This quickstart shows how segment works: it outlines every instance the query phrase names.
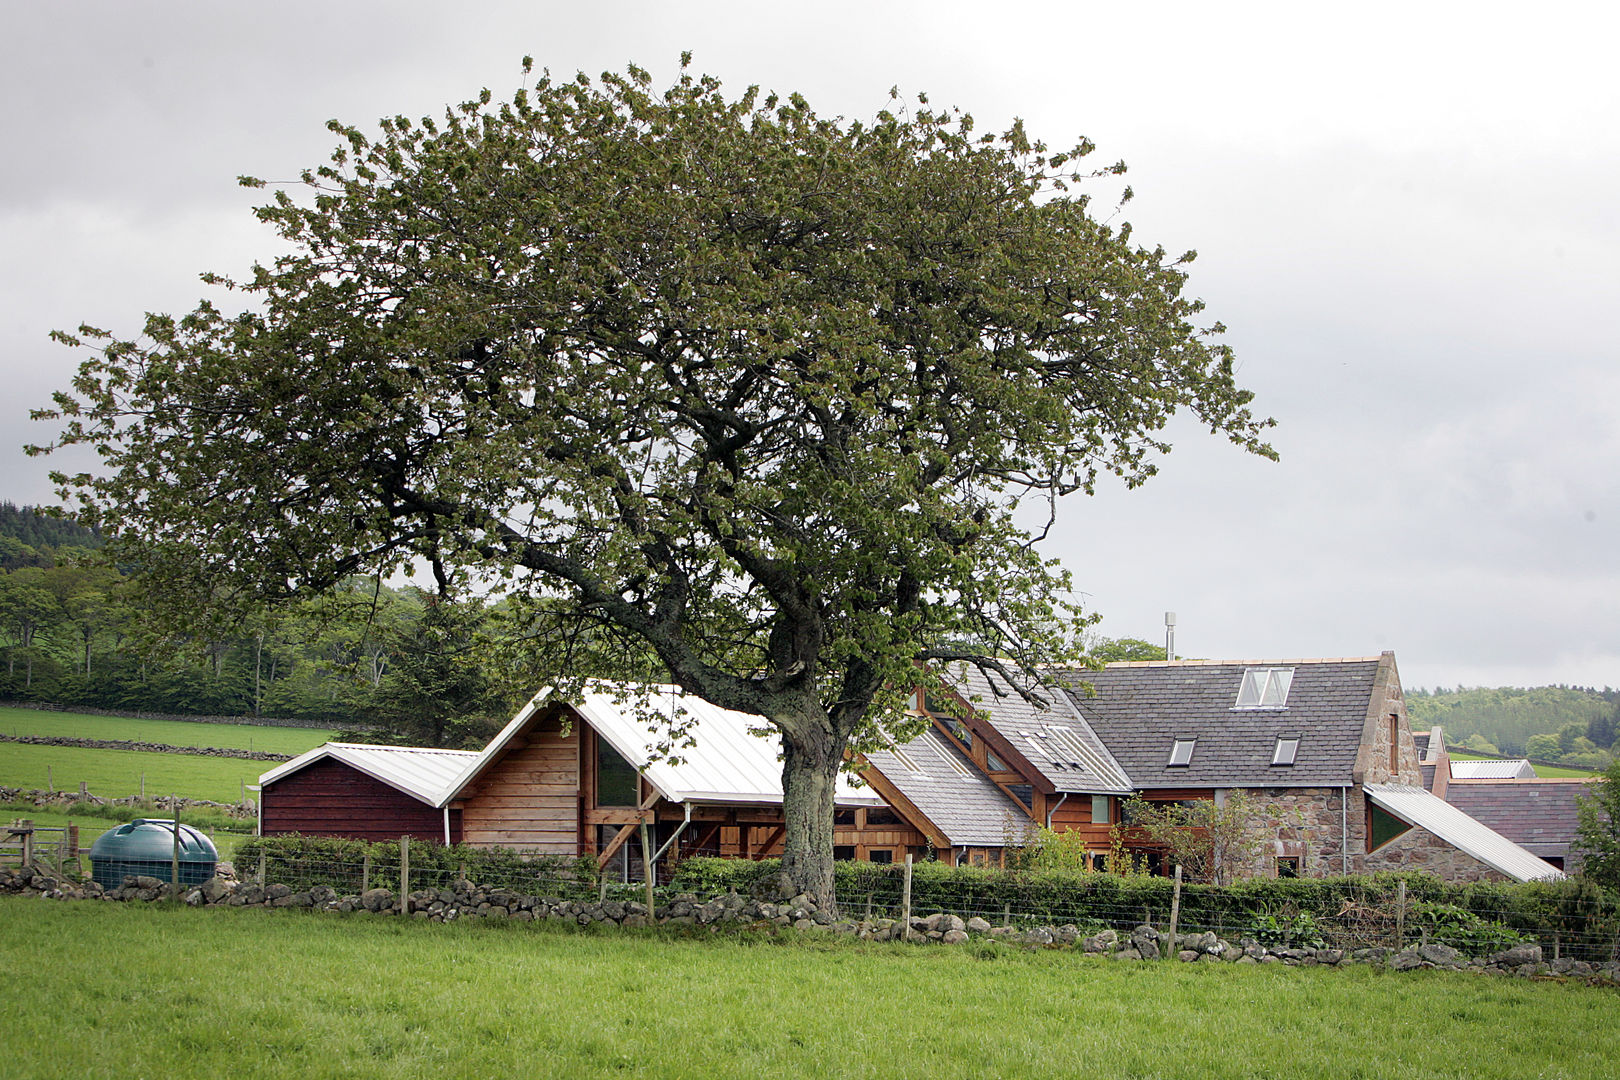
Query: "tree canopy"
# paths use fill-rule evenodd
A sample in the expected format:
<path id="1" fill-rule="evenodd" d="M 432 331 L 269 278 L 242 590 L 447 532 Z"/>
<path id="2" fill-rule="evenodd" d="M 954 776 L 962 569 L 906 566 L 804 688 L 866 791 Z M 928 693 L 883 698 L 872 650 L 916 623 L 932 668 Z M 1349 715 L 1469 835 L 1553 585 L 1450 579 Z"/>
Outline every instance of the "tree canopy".
<path id="1" fill-rule="evenodd" d="M 485 92 L 437 119 L 384 118 L 374 134 L 333 121 L 342 142 L 329 163 L 304 174 L 306 199 L 282 189 L 259 212 L 291 249 L 241 282 L 212 277 L 253 302 L 239 315 L 205 302 L 185 317 L 148 316 L 142 336 L 124 339 L 87 326 L 60 340 L 93 350 L 47 417 L 63 424 L 55 445 L 96 444 L 106 471 L 62 480 L 147 585 L 153 606 L 181 617 L 323 590 L 351 575 L 429 567 L 443 592 L 495 587 L 526 603 L 547 634 L 592 641 L 593 675 L 614 675 L 615 655 L 642 671 L 649 653 L 676 684 L 720 705 L 764 715 L 784 736 L 785 870 L 807 891 L 831 895 L 832 778 L 885 705 L 898 705 L 925 660 L 963 660 L 1002 670 L 1079 656 L 1069 574 L 1036 548 L 1057 500 L 1112 472 L 1133 486 L 1152 475 L 1168 418 L 1184 409 L 1244 449 L 1272 457 L 1217 325 L 1199 326 L 1200 302 L 1184 295 L 1185 262 L 1092 215 L 1085 183 L 1124 166 L 1091 169 L 1089 141 L 1055 152 L 1014 126 L 981 136 L 970 115 L 917 102 L 857 123 L 818 116 L 800 95 L 725 94 L 717 80 L 688 71 L 680 78 L 661 94 L 644 71 L 537 82 L 503 102 Z"/>

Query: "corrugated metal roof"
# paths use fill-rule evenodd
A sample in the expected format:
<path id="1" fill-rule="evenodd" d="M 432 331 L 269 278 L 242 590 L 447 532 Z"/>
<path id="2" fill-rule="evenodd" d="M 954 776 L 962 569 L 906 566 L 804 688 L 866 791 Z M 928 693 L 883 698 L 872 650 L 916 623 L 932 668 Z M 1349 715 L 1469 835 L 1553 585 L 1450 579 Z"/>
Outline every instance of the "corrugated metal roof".
<path id="1" fill-rule="evenodd" d="M 724 709 L 666 683 L 639 686 L 596 682 L 578 699 L 555 699 L 573 709 L 665 798 L 673 802 L 780 804 L 783 798 L 780 737 L 763 717 Z M 547 689 L 533 699 L 463 772 L 441 801 L 448 802 L 522 729 L 535 711 L 555 700 Z M 850 775 L 839 774 L 834 800 L 841 806 L 882 806 L 882 799 Z"/>
<path id="2" fill-rule="evenodd" d="M 1534 778 L 1536 774 L 1534 768 L 1527 759 L 1500 759 L 1464 760 L 1452 759 L 1450 766 L 1450 778 L 1455 779 L 1497 779 Z"/>
<path id="3" fill-rule="evenodd" d="M 1002 847 L 1010 841 L 1020 842 L 1031 823 L 1028 813 L 967 760 L 948 737 L 930 727 L 905 745 L 865 753 L 868 762 L 942 831 L 953 846 Z"/>
<path id="4" fill-rule="evenodd" d="M 1048 780 L 1057 792 L 1108 794 L 1130 793 L 1135 786 L 1061 687 L 1039 688 L 1037 692 L 1050 703 L 1045 707 L 1025 699 L 1014 688 L 990 677 L 973 665 L 951 665 L 944 670 L 960 694 Z"/>
<path id="5" fill-rule="evenodd" d="M 1445 801 L 1418 787 L 1395 784 L 1366 785 L 1366 793 L 1376 804 L 1405 821 L 1429 831 L 1477 860 L 1519 881 L 1564 877 L 1563 873 L 1534 854 Z"/>
<path id="6" fill-rule="evenodd" d="M 438 806 L 445 791 L 462 773 L 469 763 L 480 756 L 478 752 L 433 748 L 328 742 L 261 775 L 259 779 L 260 786 L 271 784 L 323 758 L 332 758 L 430 805 Z"/>

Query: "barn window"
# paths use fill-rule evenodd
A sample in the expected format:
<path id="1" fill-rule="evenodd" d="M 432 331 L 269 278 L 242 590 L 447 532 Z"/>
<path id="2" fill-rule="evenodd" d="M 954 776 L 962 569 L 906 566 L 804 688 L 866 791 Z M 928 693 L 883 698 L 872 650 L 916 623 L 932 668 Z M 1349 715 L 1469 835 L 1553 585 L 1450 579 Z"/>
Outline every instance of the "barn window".
<path id="1" fill-rule="evenodd" d="M 901 819 L 895 811 L 888 807 L 872 807 L 867 809 L 866 816 L 866 822 L 867 826 L 890 825 L 901 825 Z"/>
<path id="2" fill-rule="evenodd" d="M 891 864 L 894 860 L 894 852 L 890 849 L 871 849 L 868 854 L 868 859 L 871 863 L 878 864 Z"/>
<path id="3" fill-rule="evenodd" d="M 1110 804 L 1109 797 L 1105 795 L 1092 795 L 1091 800 L 1091 820 L 1093 824 L 1110 824 Z"/>
<path id="4" fill-rule="evenodd" d="M 1296 735 L 1284 735 L 1277 738 L 1271 763 L 1272 766 L 1291 766 L 1295 764 L 1300 741 L 1300 737 Z"/>
<path id="5" fill-rule="evenodd" d="M 597 805 L 608 807 L 635 807 L 638 803 L 638 775 L 635 769 L 605 741 L 597 738 Z"/>
<path id="6" fill-rule="evenodd" d="M 855 857 L 855 847 L 852 845 L 835 845 L 833 849 L 833 853 L 835 861 L 853 861 Z"/>
<path id="7" fill-rule="evenodd" d="M 1412 829 L 1411 824 L 1395 816 L 1369 800 L 1370 815 L 1369 842 L 1368 851 L 1375 851 Z"/>
<path id="8" fill-rule="evenodd" d="M 1196 743 L 1196 739 L 1175 739 L 1167 764 L 1171 767 L 1189 767 Z"/>
<path id="9" fill-rule="evenodd" d="M 1281 878 L 1299 878 L 1301 860 L 1298 856 L 1293 857 L 1281 856 L 1276 859 L 1276 877 Z"/>
<path id="10" fill-rule="evenodd" d="M 1244 671 L 1235 709 L 1285 708 L 1293 674 L 1293 668 L 1254 668 Z"/>

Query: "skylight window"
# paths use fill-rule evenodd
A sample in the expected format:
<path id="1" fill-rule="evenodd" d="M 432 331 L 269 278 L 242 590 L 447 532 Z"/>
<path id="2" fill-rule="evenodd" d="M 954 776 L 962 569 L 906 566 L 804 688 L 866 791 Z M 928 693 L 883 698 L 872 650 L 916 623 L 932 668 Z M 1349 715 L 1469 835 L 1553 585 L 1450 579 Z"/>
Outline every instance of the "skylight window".
<path id="1" fill-rule="evenodd" d="M 1293 766 L 1295 762 L 1300 742 L 1300 737 L 1296 735 L 1284 735 L 1277 738 L 1271 765 L 1276 766 Z"/>
<path id="2" fill-rule="evenodd" d="M 1197 739 L 1176 739 L 1173 746 L 1167 765 L 1171 767 L 1189 767 Z"/>
<path id="3" fill-rule="evenodd" d="M 1293 673 L 1293 668 L 1254 668 L 1245 670 L 1234 709 L 1286 708 Z"/>

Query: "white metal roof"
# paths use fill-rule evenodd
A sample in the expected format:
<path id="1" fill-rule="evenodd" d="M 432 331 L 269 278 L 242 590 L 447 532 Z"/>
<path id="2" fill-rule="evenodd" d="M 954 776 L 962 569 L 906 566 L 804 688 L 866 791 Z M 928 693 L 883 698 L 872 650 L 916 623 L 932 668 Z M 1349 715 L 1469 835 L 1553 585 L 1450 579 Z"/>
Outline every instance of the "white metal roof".
<path id="1" fill-rule="evenodd" d="M 1497 779 L 1534 778 L 1536 774 L 1534 768 L 1527 759 L 1496 759 L 1464 760 L 1452 759 L 1450 769 L 1450 778 L 1455 779 Z"/>
<path id="2" fill-rule="evenodd" d="M 448 785 L 458 778 L 470 761 L 480 756 L 477 752 L 432 748 L 327 742 L 259 776 L 260 787 L 271 784 L 324 758 L 330 757 L 428 804 L 438 806 Z"/>
<path id="3" fill-rule="evenodd" d="M 724 709 L 666 683 L 641 686 L 595 682 L 577 699 L 555 698 L 573 709 L 632 766 L 638 769 L 664 798 L 673 802 L 779 804 L 783 799 L 780 737 L 763 717 Z M 453 785 L 441 796 L 440 805 L 446 804 L 524 728 L 535 711 L 555 700 L 549 688 L 536 695 L 474 761 L 465 765 Z M 849 774 L 840 773 L 834 793 L 837 805 L 882 806 L 883 800 Z M 681 729 L 676 745 L 663 752 L 659 745 L 667 741 L 672 725 Z"/>
<path id="4" fill-rule="evenodd" d="M 1519 881 L 1563 878 L 1564 874 L 1550 864 L 1445 801 L 1418 787 L 1395 784 L 1366 785 L 1365 791 L 1375 803 L 1401 819 L 1430 832 L 1483 863 Z"/>

